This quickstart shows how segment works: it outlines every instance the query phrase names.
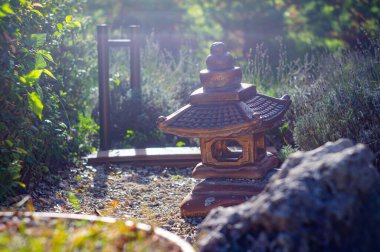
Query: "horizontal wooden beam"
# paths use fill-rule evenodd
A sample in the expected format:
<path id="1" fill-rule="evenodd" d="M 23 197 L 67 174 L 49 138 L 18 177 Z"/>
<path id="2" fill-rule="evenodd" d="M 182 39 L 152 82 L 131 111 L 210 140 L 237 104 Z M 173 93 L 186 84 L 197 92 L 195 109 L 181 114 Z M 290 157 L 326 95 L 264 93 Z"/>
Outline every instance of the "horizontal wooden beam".
<path id="1" fill-rule="evenodd" d="M 166 147 L 162 148 L 155 148 L 133 149 L 118 149 L 105 151 L 101 151 L 95 152 L 86 157 L 89 165 L 107 163 L 129 163 L 137 166 L 144 165 L 152 165 L 172 167 L 183 167 L 187 166 L 191 167 L 195 165 L 201 161 L 200 151 L 199 147 Z"/>
<path id="2" fill-rule="evenodd" d="M 131 42 L 131 40 L 127 39 L 114 39 L 112 40 L 108 40 L 108 46 L 111 47 L 121 47 L 130 46 Z"/>

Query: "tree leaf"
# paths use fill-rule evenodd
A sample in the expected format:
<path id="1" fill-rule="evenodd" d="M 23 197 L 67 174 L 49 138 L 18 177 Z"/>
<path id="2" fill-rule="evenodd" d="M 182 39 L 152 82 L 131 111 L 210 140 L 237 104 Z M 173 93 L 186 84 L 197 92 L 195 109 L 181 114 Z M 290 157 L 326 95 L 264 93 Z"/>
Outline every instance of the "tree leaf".
<path id="1" fill-rule="evenodd" d="M 45 61 L 43 56 L 39 54 L 37 54 L 35 60 L 35 69 L 42 69 L 46 67 L 47 66 L 46 61 Z"/>
<path id="2" fill-rule="evenodd" d="M 8 140 L 6 140 L 4 141 L 8 148 L 9 146 L 10 148 L 14 145 L 12 141 Z"/>
<path id="3" fill-rule="evenodd" d="M 41 55 L 46 59 L 54 63 L 54 61 L 50 53 L 44 50 L 38 50 L 37 53 Z"/>
<path id="4" fill-rule="evenodd" d="M 2 11 L 9 14 L 14 14 L 14 12 L 10 6 L 10 4 L 8 3 L 4 3 L 1 7 Z"/>
<path id="5" fill-rule="evenodd" d="M 43 17 L 43 15 L 39 10 L 33 9 L 31 11 L 37 14 L 42 17 Z"/>
<path id="6" fill-rule="evenodd" d="M 76 27 L 81 28 L 81 23 L 78 21 L 74 21 L 73 23 Z"/>
<path id="7" fill-rule="evenodd" d="M 24 76 L 23 76 L 25 79 L 27 83 L 31 84 L 35 81 L 39 79 L 43 71 L 44 70 L 39 70 L 35 69 L 37 70 L 32 70 L 31 72 Z"/>
<path id="8" fill-rule="evenodd" d="M 17 181 L 18 185 L 22 187 L 22 188 L 26 188 L 26 185 L 23 183 L 18 181 L 18 183 Z"/>
<path id="9" fill-rule="evenodd" d="M 16 149 L 17 152 L 24 155 L 28 155 L 28 153 L 25 149 L 18 147 Z"/>
<path id="10" fill-rule="evenodd" d="M 177 148 L 178 147 L 181 147 L 186 146 L 186 143 L 182 141 L 180 141 L 176 143 Z"/>
<path id="11" fill-rule="evenodd" d="M 29 108 L 35 115 L 37 115 L 40 120 L 42 120 L 42 113 L 44 105 L 43 105 L 39 96 L 36 92 L 32 92 L 28 94 L 28 98 Z"/>
<path id="12" fill-rule="evenodd" d="M 80 210 L 80 206 L 79 202 L 74 193 L 70 192 L 68 192 L 68 199 L 69 201 L 73 206 L 75 210 Z"/>
<path id="13" fill-rule="evenodd" d="M 26 75 L 24 76 L 20 76 L 20 78 L 19 78 L 22 83 L 27 84 L 31 86 L 39 79 L 43 71 L 43 70 L 36 69 L 34 70 L 33 70 Z"/>
<path id="14" fill-rule="evenodd" d="M 43 69 L 43 72 L 52 78 L 56 80 L 55 76 L 48 70 L 47 69 Z"/>
<path id="15" fill-rule="evenodd" d="M 72 21 L 72 17 L 73 16 L 69 15 L 65 17 L 65 20 L 68 24 L 69 23 Z"/>
<path id="16" fill-rule="evenodd" d="M 35 43 L 33 44 L 37 47 L 43 46 L 46 40 L 46 34 L 44 33 L 41 33 L 37 34 L 31 34 L 31 40 Z"/>
<path id="17" fill-rule="evenodd" d="M 58 22 L 57 27 L 60 32 L 63 28 L 63 25 L 60 23 L 59 24 Z"/>

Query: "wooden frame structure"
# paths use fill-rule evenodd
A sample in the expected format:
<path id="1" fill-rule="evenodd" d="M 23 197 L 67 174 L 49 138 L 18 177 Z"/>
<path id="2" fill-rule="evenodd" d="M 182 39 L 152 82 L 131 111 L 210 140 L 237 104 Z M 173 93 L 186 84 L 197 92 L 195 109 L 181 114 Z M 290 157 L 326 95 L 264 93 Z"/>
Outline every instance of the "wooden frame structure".
<path id="1" fill-rule="evenodd" d="M 105 151 L 111 149 L 110 136 L 110 127 L 111 123 L 110 116 L 110 102 L 109 79 L 109 49 L 112 47 L 130 47 L 130 82 L 133 95 L 138 98 L 141 93 L 140 59 L 139 26 L 135 25 L 129 26 L 131 35 L 131 39 L 108 39 L 108 28 L 107 24 L 97 25 L 97 35 L 98 65 L 99 103 L 100 133 L 100 150 Z"/>

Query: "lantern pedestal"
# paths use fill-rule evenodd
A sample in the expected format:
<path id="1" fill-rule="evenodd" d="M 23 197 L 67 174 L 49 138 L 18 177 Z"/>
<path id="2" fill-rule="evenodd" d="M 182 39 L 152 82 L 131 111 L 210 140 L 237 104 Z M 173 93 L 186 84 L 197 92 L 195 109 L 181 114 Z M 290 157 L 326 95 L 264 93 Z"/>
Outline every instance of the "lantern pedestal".
<path id="1" fill-rule="evenodd" d="M 270 152 L 267 152 L 267 156 L 260 161 L 256 163 L 243 166 L 239 167 L 219 167 L 207 165 L 200 163 L 193 169 L 192 176 L 195 178 L 238 178 L 259 179 L 265 176 L 269 170 L 279 165 L 279 159 L 275 155 Z"/>
<path id="2" fill-rule="evenodd" d="M 183 200 L 180 206 L 181 212 L 181 216 L 192 217 L 204 217 L 214 208 L 221 206 L 225 207 L 239 204 L 244 202 L 258 194 L 263 190 L 269 179 L 277 170 L 273 169 L 265 175 L 267 176 L 260 179 L 221 179 L 223 178 L 206 179 L 199 183 L 194 188 Z"/>

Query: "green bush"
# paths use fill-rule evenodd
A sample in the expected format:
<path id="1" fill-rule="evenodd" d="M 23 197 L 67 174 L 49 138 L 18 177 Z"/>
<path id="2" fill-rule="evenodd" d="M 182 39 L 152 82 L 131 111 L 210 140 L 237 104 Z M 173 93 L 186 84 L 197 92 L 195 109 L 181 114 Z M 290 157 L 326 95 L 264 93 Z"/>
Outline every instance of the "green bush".
<path id="1" fill-rule="evenodd" d="M 290 94 L 292 101 L 291 109 L 285 116 L 285 124 L 268 132 L 267 137 L 269 143 L 279 149 L 284 146 L 281 152 L 292 150 L 290 146 L 296 147 L 302 150 L 308 150 L 318 147 L 328 141 L 333 141 L 343 137 L 369 145 L 376 155 L 376 165 L 380 167 L 380 70 L 379 66 L 380 58 L 380 43 L 378 39 L 367 39 L 372 42 L 369 46 L 358 43 L 357 51 L 349 50 L 343 50 L 335 53 L 321 52 L 315 52 L 305 55 L 304 60 L 288 61 L 285 48 L 280 45 L 279 60 L 276 66 L 270 65 L 267 52 L 261 44 L 251 51 L 251 58 L 247 63 L 243 63 L 244 77 L 246 82 L 257 84 L 258 91 L 278 97 L 285 93 Z M 293 141 L 290 132 L 293 132 Z"/>
<path id="2" fill-rule="evenodd" d="M 96 132 L 96 127 L 83 119 L 88 118 L 86 108 L 91 101 L 91 86 L 95 81 L 94 75 L 96 50 L 95 44 L 90 41 L 82 31 L 87 25 L 87 21 L 79 15 L 82 7 L 81 2 L 72 0 L 48 1 L 40 3 L 24 0 L 3 2 L 0 6 L 0 75 L 2 80 L 0 92 L 0 169 L 1 175 L 0 202 L 7 196 L 24 183 L 30 187 L 45 174 L 55 169 L 64 167 L 66 163 L 71 162 L 82 152 L 90 149 L 89 145 L 80 145 L 87 137 Z M 92 125 L 84 129 L 83 124 Z M 82 127 L 79 131 L 78 125 Z"/>
<path id="3" fill-rule="evenodd" d="M 379 40 L 373 40 L 370 48 L 353 51 L 344 51 L 334 54 L 325 54 L 316 60 L 307 72 L 307 80 L 297 81 L 293 87 L 295 91 L 292 98 L 293 102 L 291 119 L 294 120 L 294 136 L 297 143 L 302 149 L 307 150 L 315 148 L 329 141 L 334 141 L 343 137 L 350 138 L 358 142 L 368 144 L 376 155 L 376 164 L 380 167 L 380 69 L 379 65 L 380 59 L 380 45 Z"/>

